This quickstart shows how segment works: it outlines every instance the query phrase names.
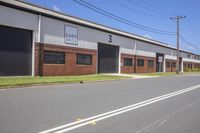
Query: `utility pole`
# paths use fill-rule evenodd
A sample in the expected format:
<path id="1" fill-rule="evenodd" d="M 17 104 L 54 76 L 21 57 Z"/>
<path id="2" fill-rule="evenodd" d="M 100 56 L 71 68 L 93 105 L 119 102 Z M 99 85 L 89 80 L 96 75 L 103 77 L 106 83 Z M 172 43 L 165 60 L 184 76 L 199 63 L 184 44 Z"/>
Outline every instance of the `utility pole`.
<path id="1" fill-rule="evenodd" d="M 171 20 L 176 20 L 177 24 L 177 30 L 176 34 L 177 38 L 177 55 L 176 68 L 176 74 L 179 74 L 179 70 L 180 72 L 179 67 L 179 26 L 180 24 L 179 23 L 180 19 L 186 18 L 186 16 L 177 16 L 175 17 L 170 17 Z"/>

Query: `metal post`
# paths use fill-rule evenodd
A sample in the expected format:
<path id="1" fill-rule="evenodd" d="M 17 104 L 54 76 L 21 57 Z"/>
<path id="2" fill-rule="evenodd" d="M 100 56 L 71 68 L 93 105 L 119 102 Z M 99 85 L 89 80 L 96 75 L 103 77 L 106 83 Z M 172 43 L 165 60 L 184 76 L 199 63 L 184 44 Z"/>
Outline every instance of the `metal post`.
<path id="1" fill-rule="evenodd" d="M 176 67 L 176 72 L 178 75 L 180 70 L 179 69 L 179 20 L 186 17 L 187 16 L 178 16 L 174 18 L 172 17 L 169 18 L 171 19 L 175 19 L 177 23 L 177 30 L 176 34 L 177 38 L 177 54 Z"/>
<path id="2" fill-rule="evenodd" d="M 176 74 L 179 74 L 179 17 L 180 19 L 179 15 L 177 18 L 177 55 L 176 68 Z"/>

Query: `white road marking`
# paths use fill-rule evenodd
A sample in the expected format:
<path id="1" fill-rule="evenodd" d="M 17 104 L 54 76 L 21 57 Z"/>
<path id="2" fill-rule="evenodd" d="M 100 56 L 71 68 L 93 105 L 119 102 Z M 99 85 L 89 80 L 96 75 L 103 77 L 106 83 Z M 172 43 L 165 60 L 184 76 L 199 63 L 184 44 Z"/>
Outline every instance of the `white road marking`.
<path id="1" fill-rule="evenodd" d="M 98 115 L 83 119 L 79 121 L 73 122 L 65 125 L 59 126 L 54 128 L 39 132 L 40 133 L 62 133 L 67 132 L 71 130 L 73 130 L 80 127 L 87 125 L 95 121 L 95 122 L 109 118 L 126 112 L 136 109 L 141 107 L 146 106 L 150 104 L 158 102 L 162 100 L 176 96 L 193 90 L 200 88 L 200 84 L 195 86 L 194 86 L 184 89 L 174 92 L 170 93 L 157 97 L 141 102 L 134 104 L 121 108 L 104 113 Z"/>
<path id="2" fill-rule="evenodd" d="M 189 108 L 189 106 L 192 106 L 200 102 L 200 98 L 199 100 L 197 100 L 189 104 L 184 106 L 185 107 L 180 108 L 177 110 L 169 114 L 154 122 L 144 127 L 143 127 L 136 132 L 137 133 L 147 132 L 148 131 L 154 128 L 158 128 L 159 127 L 165 123 L 172 117 L 178 113 L 182 112 L 183 110 Z"/>

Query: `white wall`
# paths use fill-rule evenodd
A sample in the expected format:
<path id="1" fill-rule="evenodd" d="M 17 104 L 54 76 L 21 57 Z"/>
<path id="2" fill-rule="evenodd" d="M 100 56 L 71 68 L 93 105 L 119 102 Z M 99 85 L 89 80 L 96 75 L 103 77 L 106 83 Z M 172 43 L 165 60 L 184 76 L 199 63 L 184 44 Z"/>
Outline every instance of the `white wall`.
<path id="1" fill-rule="evenodd" d="M 156 45 L 155 45 L 148 43 L 140 41 L 136 41 L 137 45 L 137 50 L 147 51 L 157 53 L 161 53 L 169 55 L 171 55 L 171 49 L 163 47 Z"/>
<path id="2" fill-rule="evenodd" d="M 133 49 L 134 45 L 134 40 L 111 34 L 112 36 L 112 43 L 110 43 L 108 42 L 110 33 L 108 33 L 81 26 L 72 24 L 66 22 L 53 19 L 42 16 L 41 37 L 41 42 L 44 43 L 53 44 L 70 46 L 75 47 L 85 48 L 92 49 L 97 49 L 97 43 L 99 42 L 113 45 L 117 45 L 127 49 Z M 64 41 L 64 27 L 65 25 L 77 27 L 78 29 L 78 45 L 69 44 L 65 44 Z"/>
<path id="3" fill-rule="evenodd" d="M 183 61 L 190 62 L 200 63 L 200 60 L 191 59 L 183 58 Z"/>
<path id="4" fill-rule="evenodd" d="M 13 27 L 20 28 L 24 29 L 37 31 L 38 27 L 38 15 L 29 13 L 22 11 L 7 7 L 0 5 L 0 25 L 3 25 Z M 36 33 L 37 35 L 37 32 Z"/>

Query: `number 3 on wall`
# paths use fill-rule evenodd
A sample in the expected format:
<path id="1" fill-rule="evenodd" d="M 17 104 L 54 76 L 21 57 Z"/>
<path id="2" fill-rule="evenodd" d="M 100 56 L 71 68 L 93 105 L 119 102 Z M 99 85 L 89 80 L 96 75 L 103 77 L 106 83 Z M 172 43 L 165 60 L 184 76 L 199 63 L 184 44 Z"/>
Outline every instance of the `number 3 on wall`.
<path id="1" fill-rule="evenodd" d="M 108 42 L 111 43 L 112 43 L 112 35 L 108 35 L 109 39 Z"/>

